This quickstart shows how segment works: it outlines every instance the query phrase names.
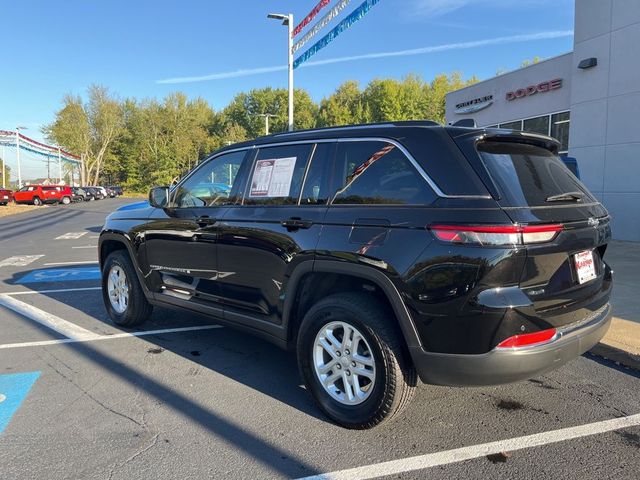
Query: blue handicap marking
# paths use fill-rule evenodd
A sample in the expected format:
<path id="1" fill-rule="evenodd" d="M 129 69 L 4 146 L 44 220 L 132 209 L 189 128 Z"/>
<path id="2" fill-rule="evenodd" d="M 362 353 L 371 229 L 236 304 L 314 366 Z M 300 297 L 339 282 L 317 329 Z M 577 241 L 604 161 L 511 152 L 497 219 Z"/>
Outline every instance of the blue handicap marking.
<path id="1" fill-rule="evenodd" d="M 10 374 L 0 375 L 0 435 L 5 430 L 11 419 L 25 399 L 28 393 L 40 375 L 39 371 L 33 372 Z"/>
<path id="2" fill-rule="evenodd" d="M 85 267 L 65 268 L 45 269 L 32 271 L 17 281 L 18 285 L 19 284 L 50 282 L 75 281 L 92 280 L 97 280 L 101 278 L 101 273 L 99 267 Z"/>

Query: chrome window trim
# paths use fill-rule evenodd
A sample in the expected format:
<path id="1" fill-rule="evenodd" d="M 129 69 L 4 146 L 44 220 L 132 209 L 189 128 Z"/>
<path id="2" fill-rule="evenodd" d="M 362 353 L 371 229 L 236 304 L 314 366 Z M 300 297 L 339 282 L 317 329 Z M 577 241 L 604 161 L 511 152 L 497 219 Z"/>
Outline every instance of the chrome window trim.
<path id="1" fill-rule="evenodd" d="M 347 137 L 337 139 L 337 143 L 352 142 L 375 141 L 386 142 L 395 146 L 403 153 L 413 166 L 436 194 L 438 197 L 450 199 L 490 199 L 491 195 L 455 195 L 445 194 L 424 170 L 422 167 L 405 147 L 397 141 L 393 139 L 385 137 Z"/>
<path id="2" fill-rule="evenodd" d="M 377 137 L 347 137 L 318 139 L 296 140 L 259 144 L 232 149 L 225 150 L 205 159 L 179 183 L 175 186 L 174 191 L 185 182 L 203 166 L 207 163 L 214 160 L 224 154 L 251 150 L 292 145 L 308 144 L 331 143 L 359 142 L 372 141 L 386 142 L 395 146 L 403 153 L 423 179 L 438 197 L 448 199 L 490 199 L 491 195 L 479 195 L 449 194 L 444 193 L 430 176 L 426 173 L 422 167 L 408 150 L 400 143 L 392 138 L 376 136 Z M 305 187 L 303 181 L 301 193 Z M 339 128 L 335 130 L 343 130 L 344 126 Z M 366 128 L 364 127 L 352 127 L 355 128 Z"/>

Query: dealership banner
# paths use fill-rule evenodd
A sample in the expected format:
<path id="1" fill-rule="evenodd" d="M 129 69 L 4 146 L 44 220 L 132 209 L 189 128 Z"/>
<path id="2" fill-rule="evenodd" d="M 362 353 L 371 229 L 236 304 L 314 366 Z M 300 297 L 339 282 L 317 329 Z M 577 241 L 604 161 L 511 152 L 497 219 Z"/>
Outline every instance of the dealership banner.
<path id="1" fill-rule="evenodd" d="M 369 12 L 371 8 L 377 4 L 381 0 L 366 0 L 357 8 L 343 20 L 326 35 L 297 58 L 294 62 L 294 68 L 298 68 L 302 64 L 308 60 L 319 51 L 327 46 L 342 33 L 350 28 L 354 24 L 360 20 Z"/>
<path id="2" fill-rule="evenodd" d="M 312 38 L 321 30 L 331 22 L 334 18 L 338 16 L 341 11 L 350 3 L 350 0 L 342 0 L 336 5 L 319 21 L 293 46 L 292 51 L 294 53 L 298 50 Z"/>
<path id="3" fill-rule="evenodd" d="M 58 158 L 58 147 L 45 144 L 19 133 L 20 149 L 36 154 L 50 158 Z M 12 147 L 16 147 L 17 143 L 16 132 L 14 131 L 0 130 L 0 145 Z M 78 162 L 79 157 L 60 149 L 60 156 L 63 160 L 73 162 Z"/>
<path id="4" fill-rule="evenodd" d="M 292 38 L 298 35 L 304 28 L 307 25 L 316 17 L 319 12 L 331 2 L 331 0 L 321 0 L 304 19 L 295 28 L 292 33 Z"/>

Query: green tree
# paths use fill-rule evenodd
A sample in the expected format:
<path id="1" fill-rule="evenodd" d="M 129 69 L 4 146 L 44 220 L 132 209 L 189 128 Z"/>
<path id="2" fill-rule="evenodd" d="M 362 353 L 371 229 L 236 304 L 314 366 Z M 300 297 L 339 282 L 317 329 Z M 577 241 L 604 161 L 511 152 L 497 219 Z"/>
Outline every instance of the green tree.
<path id="1" fill-rule="evenodd" d="M 268 87 L 260 89 L 254 89 L 247 93 L 239 93 L 223 111 L 225 117 L 227 121 L 241 126 L 246 132 L 249 138 L 254 138 L 265 134 L 264 119 L 257 115 L 264 114 L 272 114 L 276 116 L 271 119 L 270 126 L 271 133 L 287 131 L 288 115 L 288 93 L 286 89 L 275 89 Z M 295 129 L 306 129 L 315 127 L 318 108 L 306 91 L 298 89 L 294 91 Z"/>
<path id="2" fill-rule="evenodd" d="M 43 128 L 43 132 L 50 141 L 59 145 L 66 149 L 83 156 L 84 178 L 87 183 L 98 184 L 105 159 L 114 140 L 121 134 L 123 126 L 123 116 L 120 102 L 110 94 L 106 87 L 92 85 L 88 90 L 88 99 L 84 103 L 79 96 L 66 95 L 63 100 L 63 108 L 57 112 L 55 120 L 50 124 Z"/>
<path id="3" fill-rule="evenodd" d="M 531 59 L 532 60 L 526 59 L 521 63 L 521 67 L 525 67 L 533 65 L 538 63 L 542 60 L 541 57 L 537 56 L 536 56 Z"/>
<path id="4" fill-rule="evenodd" d="M 362 92 L 357 81 L 347 81 L 338 87 L 334 93 L 321 101 L 318 113 L 318 125 L 323 127 L 356 124 L 365 122 L 368 115 L 366 111 Z"/>

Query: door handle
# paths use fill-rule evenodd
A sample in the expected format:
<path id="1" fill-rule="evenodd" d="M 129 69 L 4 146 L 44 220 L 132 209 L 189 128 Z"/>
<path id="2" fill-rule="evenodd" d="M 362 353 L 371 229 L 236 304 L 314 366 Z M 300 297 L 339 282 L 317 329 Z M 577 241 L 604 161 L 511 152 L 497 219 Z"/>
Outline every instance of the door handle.
<path id="1" fill-rule="evenodd" d="M 210 216 L 204 215 L 203 216 L 197 217 L 195 221 L 201 229 L 202 228 L 213 225 L 217 223 L 217 219 L 209 217 Z"/>
<path id="2" fill-rule="evenodd" d="M 313 225 L 313 221 L 309 220 L 305 220 L 298 217 L 292 217 L 289 219 L 281 221 L 281 225 L 289 230 L 305 229 L 309 229 Z"/>

